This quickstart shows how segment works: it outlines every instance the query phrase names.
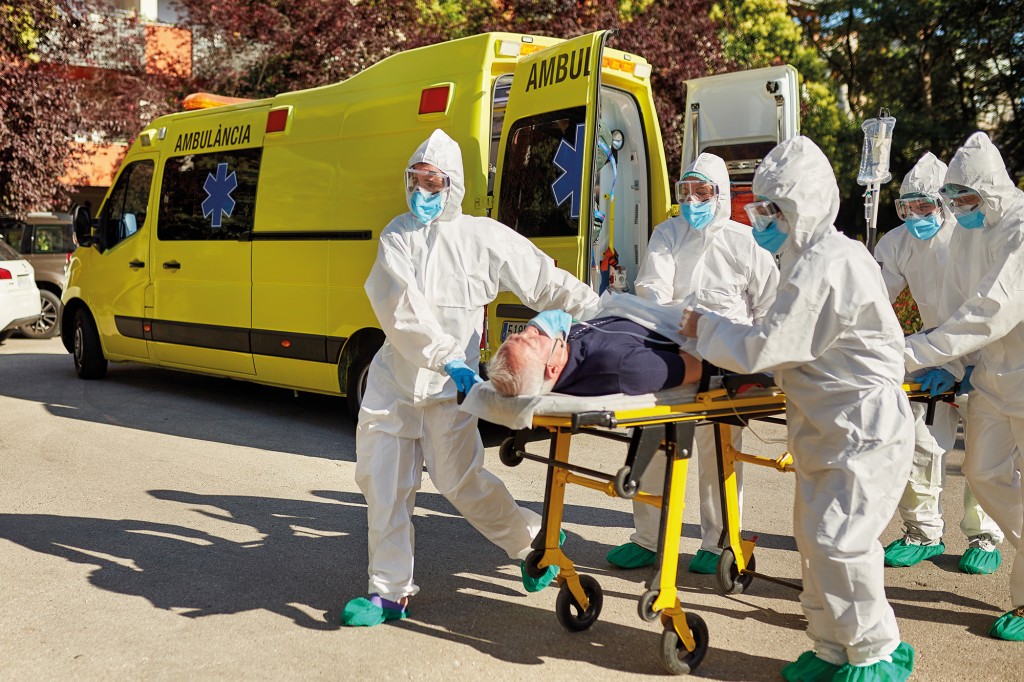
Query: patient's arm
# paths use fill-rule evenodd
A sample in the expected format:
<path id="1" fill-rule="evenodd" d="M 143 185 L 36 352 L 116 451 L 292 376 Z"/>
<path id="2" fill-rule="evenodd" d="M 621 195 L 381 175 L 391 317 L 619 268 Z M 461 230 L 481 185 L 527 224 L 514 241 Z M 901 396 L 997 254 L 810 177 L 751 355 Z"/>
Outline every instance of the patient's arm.
<path id="1" fill-rule="evenodd" d="M 701 380 L 702 374 L 702 363 L 699 359 L 680 349 L 679 354 L 684 363 L 685 369 L 685 376 L 683 382 L 684 385 L 697 383 Z"/>

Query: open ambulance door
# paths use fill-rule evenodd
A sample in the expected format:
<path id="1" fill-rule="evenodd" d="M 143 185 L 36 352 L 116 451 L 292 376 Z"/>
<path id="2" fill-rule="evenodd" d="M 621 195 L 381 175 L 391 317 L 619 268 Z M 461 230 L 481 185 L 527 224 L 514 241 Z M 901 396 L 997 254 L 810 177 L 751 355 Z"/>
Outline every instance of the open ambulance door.
<path id="1" fill-rule="evenodd" d="M 591 268 L 591 245 L 595 206 L 593 182 L 598 123 L 602 54 L 608 31 L 599 31 L 537 51 L 522 58 L 516 65 L 504 117 L 498 153 L 493 217 L 530 239 L 557 262 L 558 266 L 587 282 Z M 521 331 L 535 313 L 510 295 L 502 295 L 492 305 L 492 349 L 510 333 Z"/>
<path id="2" fill-rule="evenodd" d="M 749 225 L 743 206 L 753 200 L 750 188 L 754 172 L 765 155 L 780 142 L 799 134 L 799 74 L 793 66 L 785 65 L 724 74 L 686 81 L 686 114 L 682 152 L 682 171 L 702 152 L 714 153 L 726 160 L 732 187 L 732 219 Z"/>

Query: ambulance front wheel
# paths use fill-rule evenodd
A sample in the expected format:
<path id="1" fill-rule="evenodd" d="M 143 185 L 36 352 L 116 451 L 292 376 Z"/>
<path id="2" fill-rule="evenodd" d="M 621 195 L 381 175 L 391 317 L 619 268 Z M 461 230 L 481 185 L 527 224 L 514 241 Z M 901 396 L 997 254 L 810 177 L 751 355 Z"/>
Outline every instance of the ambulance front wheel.
<path id="1" fill-rule="evenodd" d="M 556 601 L 556 615 L 563 628 L 575 632 L 588 629 L 598 620 L 603 604 L 603 593 L 597 580 L 591 576 L 581 574 L 579 578 L 581 587 L 589 602 L 588 608 L 583 610 L 569 588 L 568 582 L 563 582 Z"/>
<path id="2" fill-rule="evenodd" d="M 661 662 L 664 669 L 671 674 L 680 675 L 685 675 L 695 671 L 702 662 L 707 652 L 709 636 L 707 626 L 701 617 L 692 613 L 686 613 L 685 620 L 695 644 L 694 651 L 688 651 L 671 622 L 667 623 L 661 639 Z"/>
<path id="3" fill-rule="evenodd" d="M 73 333 L 73 357 L 75 370 L 78 377 L 86 380 L 101 379 L 106 376 L 108 364 L 103 352 L 95 322 L 88 310 L 83 307 L 75 311 Z"/>
<path id="4" fill-rule="evenodd" d="M 362 400 L 366 390 L 370 365 L 376 352 L 375 350 L 361 350 L 348 368 L 346 391 L 346 401 L 351 419 L 357 419 Z"/>
<path id="5" fill-rule="evenodd" d="M 731 548 L 725 548 L 720 556 L 717 564 L 716 577 L 722 594 L 741 594 L 749 587 L 755 577 L 746 571 L 741 576 L 736 565 L 735 556 Z M 756 571 L 756 560 L 752 553 L 747 559 L 747 571 Z"/>
<path id="6" fill-rule="evenodd" d="M 514 467 L 519 465 L 523 460 L 522 455 L 517 451 L 515 442 L 516 440 L 514 436 L 510 436 L 503 440 L 499 448 L 499 458 L 502 463 L 509 467 Z"/>

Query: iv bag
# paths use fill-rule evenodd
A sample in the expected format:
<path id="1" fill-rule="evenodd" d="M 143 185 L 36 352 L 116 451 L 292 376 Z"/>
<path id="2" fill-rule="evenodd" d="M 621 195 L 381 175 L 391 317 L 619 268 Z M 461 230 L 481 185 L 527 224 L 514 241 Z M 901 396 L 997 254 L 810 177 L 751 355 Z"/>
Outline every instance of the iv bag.
<path id="1" fill-rule="evenodd" d="M 861 127 L 864 132 L 864 141 L 857 183 L 866 186 L 875 183 L 884 183 L 891 179 L 892 175 L 889 171 L 890 153 L 893 129 L 897 120 L 890 116 L 865 120 Z"/>

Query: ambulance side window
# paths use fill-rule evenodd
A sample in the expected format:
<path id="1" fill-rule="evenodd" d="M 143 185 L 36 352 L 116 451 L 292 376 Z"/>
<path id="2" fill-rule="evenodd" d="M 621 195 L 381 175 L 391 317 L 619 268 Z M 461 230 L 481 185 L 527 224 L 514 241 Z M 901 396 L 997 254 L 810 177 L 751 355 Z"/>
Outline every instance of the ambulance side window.
<path id="1" fill-rule="evenodd" d="M 162 241 L 187 240 L 236 240 L 248 234 L 253 226 L 262 148 L 247 149 L 187 155 L 168 159 L 164 167 L 161 189 L 157 237 Z"/>
<path id="2" fill-rule="evenodd" d="M 586 107 L 575 108 L 536 115 L 519 120 L 510 129 L 503 166 L 497 219 L 528 238 L 545 237 L 575 236 L 579 233 L 581 175 L 583 166 L 582 140 L 576 140 L 577 128 L 585 123 Z"/>
<path id="3" fill-rule="evenodd" d="M 153 160 L 141 160 L 127 165 L 122 171 L 104 206 L 99 219 L 100 242 L 104 249 L 109 249 L 142 229 L 146 221 L 154 167 Z"/>

